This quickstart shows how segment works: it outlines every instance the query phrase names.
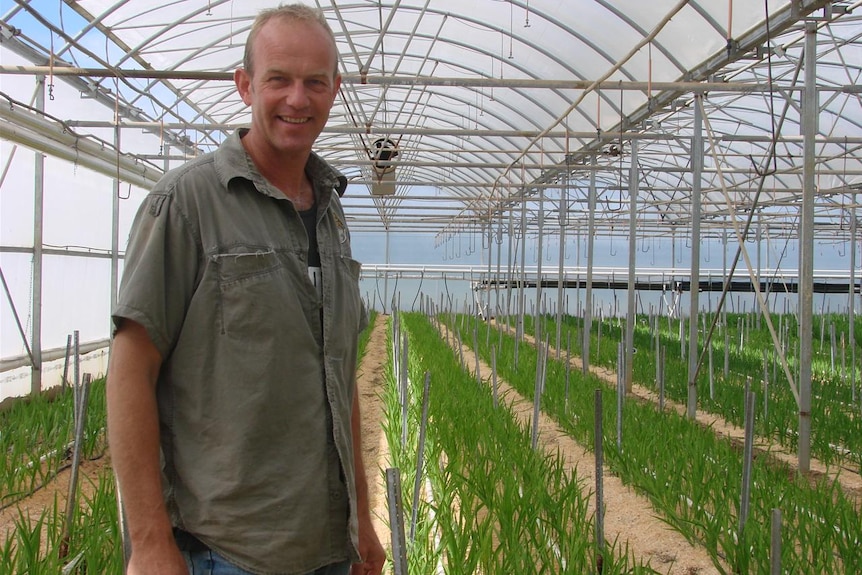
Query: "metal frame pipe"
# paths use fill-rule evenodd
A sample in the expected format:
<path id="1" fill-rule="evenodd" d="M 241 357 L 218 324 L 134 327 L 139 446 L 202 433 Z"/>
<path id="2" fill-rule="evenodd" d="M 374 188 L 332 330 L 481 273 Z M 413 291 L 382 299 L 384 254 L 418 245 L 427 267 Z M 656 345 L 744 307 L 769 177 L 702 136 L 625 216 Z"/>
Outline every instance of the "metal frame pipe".
<path id="1" fill-rule="evenodd" d="M 805 89 L 803 93 L 802 126 L 804 139 L 803 152 L 803 190 L 800 222 L 799 305 L 799 427 L 798 464 L 800 473 L 807 473 L 810 469 L 811 429 L 811 402 L 813 315 L 813 251 L 815 168 L 815 147 L 814 138 L 817 131 L 818 104 L 816 80 L 817 38 L 816 23 L 808 21 L 805 25 L 804 72 Z"/>
<path id="2" fill-rule="evenodd" d="M 704 162 L 704 147 L 702 125 L 702 112 L 700 102 L 702 96 L 697 94 L 694 109 L 694 120 L 691 155 L 692 159 L 692 192 L 691 265 L 691 286 L 699 285 L 700 278 L 701 206 L 701 196 L 702 170 Z M 696 378 L 698 358 L 698 322 L 699 290 L 693 288 L 690 292 L 689 333 L 688 398 L 687 407 L 687 416 L 692 419 L 696 418 L 697 402 L 697 383 Z"/>

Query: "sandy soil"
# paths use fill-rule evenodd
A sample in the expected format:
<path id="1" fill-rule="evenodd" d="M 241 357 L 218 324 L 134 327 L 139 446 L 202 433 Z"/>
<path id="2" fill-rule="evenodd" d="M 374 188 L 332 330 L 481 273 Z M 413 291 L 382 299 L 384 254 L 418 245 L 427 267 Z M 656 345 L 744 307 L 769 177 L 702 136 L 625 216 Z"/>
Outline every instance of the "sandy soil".
<path id="1" fill-rule="evenodd" d="M 362 436 L 363 458 L 369 489 L 369 503 L 376 532 L 381 542 L 387 549 L 391 547 L 391 533 L 389 529 L 388 510 L 386 499 L 385 469 L 388 465 L 389 451 L 382 425 L 384 408 L 381 397 L 385 383 L 384 376 L 388 358 L 388 348 L 386 344 L 386 317 L 378 314 L 363 358 L 357 372 L 357 380 L 362 420 Z"/>
<path id="2" fill-rule="evenodd" d="M 56 499 L 61 510 L 65 510 L 65 503 L 69 494 L 69 483 L 72 470 L 68 467 L 56 475 L 54 479 L 28 497 L 10 506 L 0 510 L 0 545 L 11 537 L 16 527 L 16 523 L 22 515 L 35 521 L 47 509 L 51 509 Z M 97 459 L 82 461 L 79 470 L 79 477 L 77 497 L 79 502 L 84 495 L 91 497 L 95 490 L 95 485 L 103 469 L 110 466 L 110 460 L 108 456 L 104 456 Z"/>

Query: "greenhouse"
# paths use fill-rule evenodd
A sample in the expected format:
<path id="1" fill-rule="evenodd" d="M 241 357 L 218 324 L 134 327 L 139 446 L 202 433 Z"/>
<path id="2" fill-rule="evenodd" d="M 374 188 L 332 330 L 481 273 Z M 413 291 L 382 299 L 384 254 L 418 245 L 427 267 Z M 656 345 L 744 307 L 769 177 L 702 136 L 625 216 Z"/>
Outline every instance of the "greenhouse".
<path id="1" fill-rule="evenodd" d="M 320 10 L 333 33 L 340 84 L 312 151 L 346 178 L 338 236 L 361 266 L 356 378 L 368 501 L 389 574 L 636 573 L 841 574 L 862 572 L 862 132 L 862 0 L 300 0 Z M 0 573 L 121 573 L 129 557 L 129 537 L 106 431 L 106 379 L 132 224 L 165 174 L 212 157 L 254 120 L 241 84 L 247 41 L 258 13 L 279 3 L 254 0 L 0 0 L 0 367 Z M 331 329 L 320 303 L 321 331 Z M 183 278 L 165 277 L 165 289 Z"/>

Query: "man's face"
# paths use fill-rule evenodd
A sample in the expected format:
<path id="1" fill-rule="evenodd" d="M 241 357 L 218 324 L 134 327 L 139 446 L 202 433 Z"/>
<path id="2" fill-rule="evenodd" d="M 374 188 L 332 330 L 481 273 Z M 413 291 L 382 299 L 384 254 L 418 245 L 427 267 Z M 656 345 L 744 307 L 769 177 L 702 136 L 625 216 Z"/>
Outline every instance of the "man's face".
<path id="1" fill-rule="evenodd" d="M 266 23 L 260 30 L 253 47 L 251 76 L 244 70 L 237 71 L 235 78 L 238 90 L 244 102 L 252 108 L 252 128 L 249 134 L 266 153 L 278 155 L 307 154 L 326 123 L 332 105 L 340 85 L 341 77 L 334 74 L 337 58 L 330 38 L 317 23 L 299 22 L 276 18 Z"/>

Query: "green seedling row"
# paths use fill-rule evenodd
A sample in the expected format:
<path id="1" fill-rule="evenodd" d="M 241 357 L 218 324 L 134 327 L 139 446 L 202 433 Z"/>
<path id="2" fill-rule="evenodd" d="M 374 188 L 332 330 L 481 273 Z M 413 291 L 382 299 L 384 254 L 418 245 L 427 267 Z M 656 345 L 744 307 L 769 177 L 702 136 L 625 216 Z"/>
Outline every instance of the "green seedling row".
<path id="1" fill-rule="evenodd" d="M 28 495 L 51 480 L 59 470 L 71 464 L 72 442 L 74 435 L 74 401 L 71 389 L 67 389 L 54 398 L 41 395 L 17 402 L 8 410 L 0 413 L 0 507 L 5 507 Z M 91 459 L 102 455 L 106 448 L 105 422 L 106 418 L 104 379 L 92 382 L 81 454 L 82 459 Z"/>
<path id="2" fill-rule="evenodd" d="M 31 509 L 27 506 L 17 507 L 20 500 L 48 484 L 59 471 L 71 463 L 73 432 L 73 399 L 71 391 L 66 391 L 53 400 L 40 396 L 16 403 L 10 410 L 0 414 L 3 454 L 2 501 L 7 513 L 16 513 L 15 528 L 0 540 L 0 573 L 17 573 L 33 575 L 47 575 L 85 573 L 121 573 L 123 559 L 118 530 L 118 515 L 113 474 L 106 468 L 89 489 L 80 489 L 68 539 L 64 539 L 64 526 L 66 522 L 66 494 L 44 509 Z M 105 424 L 105 379 L 91 382 L 81 459 L 92 459 L 102 456 L 106 449 Z M 86 484 L 94 480 L 82 475 L 80 480 Z"/>
<path id="3" fill-rule="evenodd" d="M 393 465 L 401 470 L 407 519 L 412 515 L 412 487 L 415 481 L 424 372 L 431 372 L 429 419 L 425 448 L 426 463 L 420 485 L 427 486 L 417 508 L 416 534 L 408 549 L 409 573 L 414 574 L 443 572 L 454 575 L 469 573 L 584 574 L 596 572 L 595 525 L 587 510 L 590 488 L 566 469 L 560 456 L 530 449 L 530 430 L 521 424 L 503 403 L 494 408 L 491 389 L 461 367 L 458 357 L 425 317 L 407 312 L 401 315 L 404 330 L 409 334 L 409 382 L 408 441 L 401 445 L 401 407 L 393 370 L 388 372 L 386 429 Z M 626 549 L 613 544 L 606 547 L 602 573 L 658 573 L 633 559 Z"/>
<path id="4" fill-rule="evenodd" d="M 625 398 L 623 408 L 621 448 L 617 447 L 615 389 L 592 373 L 585 375 L 552 358 L 547 367 L 547 381 L 541 401 L 542 410 L 554 418 L 572 437 L 588 448 L 594 445 L 594 390 L 604 389 L 604 447 L 606 460 L 613 473 L 651 499 L 661 518 L 691 540 L 704 546 L 713 557 L 716 567 L 724 573 L 770 574 L 770 530 L 772 509 L 782 510 L 782 558 L 783 573 L 862 573 L 862 526 L 859 503 L 848 498 L 837 484 L 824 481 L 812 486 L 789 468 L 760 455 L 753 460 L 751 506 L 744 530 L 739 527 L 743 461 L 741 447 L 686 418 L 670 411 L 659 412 L 654 404 Z M 515 339 L 502 331 L 496 331 L 476 318 L 462 315 L 447 321 L 465 335 L 476 331 L 480 355 L 488 362 L 492 346 L 496 346 L 498 374 L 525 396 L 533 400 L 537 353 L 533 346 L 520 342 L 515 363 Z"/>
<path id="5" fill-rule="evenodd" d="M 744 410 L 744 392 L 747 380 L 757 395 L 756 433 L 792 451 L 797 450 L 798 408 L 764 321 L 757 329 L 751 315 L 728 314 L 727 323 L 720 328 L 728 330 L 729 371 L 724 376 L 725 335 L 718 330 L 713 339 L 712 386 L 707 357 L 699 372 L 697 388 L 699 409 L 718 415 L 737 426 L 743 426 Z M 830 349 L 819 350 L 817 343 L 813 362 L 811 451 L 813 455 L 828 465 L 843 465 L 862 473 L 862 380 L 857 370 L 855 405 L 849 378 L 849 365 L 843 376 L 839 370 L 831 370 Z M 648 316 L 638 316 L 634 334 L 633 380 L 643 386 L 658 392 L 656 376 L 657 342 L 665 351 L 664 382 L 666 398 L 683 404 L 687 403 L 688 385 L 688 346 L 680 344 L 678 319 L 660 318 L 658 335 Z M 617 363 L 617 345 L 626 338 L 624 322 L 617 317 L 594 323 L 591 332 L 591 364 L 615 370 Z M 582 322 L 568 315 L 562 323 L 561 342 L 571 341 L 572 356 L 580 356 L 579 340 Z M 798 343 L 796 321 L 793 315 L 772 317 L 775 328 L 784 330 L 787 350 L 795 350 Z M 555 318 L 542 319 L 544 334 L 551 334 L 555 343 Z M 830 316 L 827 320 L 846 332 L 847 320 L 841 316 Z M 535 320 L 528 316 L 525 320 L 525 332 L 535 334 Z M 798 370 L 797 358 L 791 352 L 787 356 L 794 377 Z M 862 358 L 862 339 L 857 339 L 857 364 Z M 844 351 L 845 363 L 849 363 L 850 352 Z M 857 320 L 857 331 L 862 331 L 862 320 Z"/>

